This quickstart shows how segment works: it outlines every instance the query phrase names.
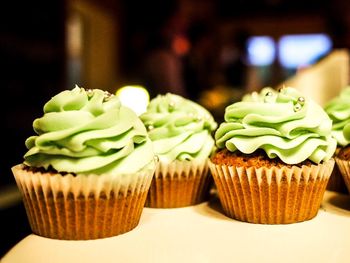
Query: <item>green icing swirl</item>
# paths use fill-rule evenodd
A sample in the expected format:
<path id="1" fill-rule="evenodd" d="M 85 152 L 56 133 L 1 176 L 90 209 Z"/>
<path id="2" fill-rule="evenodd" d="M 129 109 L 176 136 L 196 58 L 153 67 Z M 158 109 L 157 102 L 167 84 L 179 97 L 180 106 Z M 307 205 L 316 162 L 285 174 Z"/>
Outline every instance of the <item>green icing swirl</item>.
<path id="1" fill-rule="evenodd" d="M 154 155 L 151 142 L 148 137 L 146 129 L 141 121 L 131 109 L 122 106 L 117 96 L 107 96 L 103 90 L 87 90 L 77 87 L 72 90 L 66 90 L 55 96 L 44 105 L 44 116 L 33 121 L 33 128 L 37 135 L 29 137 L 26 141 L 26 146 L 29 150 L 24 157 L 26 165 L 34 167 L 43 167 L 47 170 L 51 165 L 56 171 L 84 174 L 94 173 L 92 174 L 133 173 L 138 171 L 153 161 Z"/>
<path id="2" fill-rule="evenodd" d="M 241 102 L 234 103 L 226 108 L 225 115 L 225 122 L 221 124 L 215 134 L 216 143 L 219 149 L 226 148 L 232 152 L 238 150 L 244 153 L 249 154 L 259 149 L 263 149 L 270 158 L 278 157 L 284 162 L 288 164 L 296 164 L 308 159 L 316 163 L 330 159 L 335 151 L 336 146 L 336 142 L 331 136 L 331 121 L 323 109 L 312 100 L 302 97 L 296 89 L 290 88 L 284 88 L 279 92 L 269 88 L 265 88 L 259 93 L 255 92 L 245 96 Z"/>
<path id="3" fill-rule="evenodd" d="M 147 112 L 140 117 L 149 131 L 149 136 L 153 143 L 155 154 L 159 156 L 160 161 L 169 163 L 175 160 L 202 160 L 207 158 L 211 153 L 214 146 L 214 141 L 210 133 L 218 126 L 212 116 L 208 111 L 198 104 L 180 96 L 169 93 L 165 95 L 159 95 L 151 101 L 147 108 Z"/>
<path id="4" fill-rule="evenodd" d="M 350 144 L 350 87 L 347 87 L 342 91 L 340 95 L 329 102 L 325 105 L 325 110 L 333 122 L 332 131 L 332 135 L 337 141 L 338 145 L 343 146 Z"/>

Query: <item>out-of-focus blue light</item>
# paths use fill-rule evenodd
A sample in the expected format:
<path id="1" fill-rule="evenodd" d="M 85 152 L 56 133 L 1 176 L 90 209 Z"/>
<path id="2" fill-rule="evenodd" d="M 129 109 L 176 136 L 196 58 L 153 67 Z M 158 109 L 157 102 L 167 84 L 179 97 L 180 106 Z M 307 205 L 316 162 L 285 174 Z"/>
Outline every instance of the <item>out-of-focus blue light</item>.
<path id="1" fill-rule="evenodd" d="M 306 66 L 312 64 L 316 60 L 330 51 L 332 47 L 332 42 L 330 38 L 325 34 L 307 34 L 303 35 L 288 35 L 281 37 L 278 44 L 279 50 L 279 57 L 281 65 L 286 68 L 296 68 L 302 66 Z"/>
<path id="2" fill-rule="evenodd" d="M 247 43 L 248 59 L 249 64 L 256 66 L 266 66 L 272 64 L 275 58 L 275 45 L 274 41 L 271 37 L 265 36 L 255 36 L 249 38 Z"/>

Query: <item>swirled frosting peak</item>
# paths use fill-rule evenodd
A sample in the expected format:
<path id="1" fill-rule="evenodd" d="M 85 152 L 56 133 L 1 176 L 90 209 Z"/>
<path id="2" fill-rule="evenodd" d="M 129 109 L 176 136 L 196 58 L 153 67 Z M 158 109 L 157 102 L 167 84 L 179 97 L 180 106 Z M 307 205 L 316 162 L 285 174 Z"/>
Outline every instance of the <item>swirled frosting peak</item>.
<path id="1" fill-rule="evenodd" d="M 34 167 L 42 167 L 47 169 L 51 167 L 60 172 L 66 172 L 84 174 L 92 173 L 97 174 L 132 173 L 136 172 L 152 162 L 154 157 L 152 146 L 145 127 L 141 121 L 131 109 L 122 106 L 118 98 L 98 89 L 92 90 L 87 90 L 77 87 L 72 90 L 67 90 L 60 93 L 47 102 L 44 107 L 44 115 L 33 122 L 33 128 L 37 135 L 29 137 L 26 141 L 26 145 L 29 150 L 24 157 L 26 165 Z"/>
<path id="2" fill-rule="evenodd" d="M 330 159 L 335 151 L 336 146 L 336 142 L 331 136 L 331 130 L 332 122 L 325 112 L 321 107 L 311 100 L 302 96 L 296 89 L 290 88 L 284 88 L 278 92 L 270 88 L 265 88 L 259 93 L 255 92 L 245 96 L 241 102 L 234 103 L 226 108 L 225 113 L 225 122 L 221 124 L 215 134 L 216 143 L 219 148 L 227 148 L 230 152 L 238 151 L 248 154 L 252 153 L 259 149 L 263 149 L 270 158 L 279 157 L 285 164 L 296 164 L 308 159 L 316 163 Z"/>
<path id="3" fill-rule="evenodd" d="M 148 129 L 149 135 L 153 142 L 155 154 L 157 154 L 161 162 L 171 162 L 174 160 L 202 160 L 208 157 L 213 150 L 214 142 L 211 133 L 217 126 L 212 116 L 208 111 L 198 104 L 177 95 L 169 93 L 165 95 L 159 95 L 151 101 L 147 108 L 147 112 L 141 115 L 141 119 Z"/>
<path id="4" fill-rule="evenodd" d="M 339 146 L 347 146 L 350 142 L 350 87 L 347 87 L 342 91 L 340 95 L 332 100 L 326 104 L 325 109 L 328 114 L 333 121 L 332 134 L 337 141 Z"/>

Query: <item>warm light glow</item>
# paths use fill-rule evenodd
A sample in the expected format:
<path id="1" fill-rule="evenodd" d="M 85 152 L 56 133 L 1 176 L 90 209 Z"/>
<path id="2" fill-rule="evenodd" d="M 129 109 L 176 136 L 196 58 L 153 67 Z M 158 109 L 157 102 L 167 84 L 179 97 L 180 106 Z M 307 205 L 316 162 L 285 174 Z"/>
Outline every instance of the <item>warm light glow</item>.
<path id="1" fill-rule="evenodd" d="M 189 50 L 190 46 L 190 44 L 188 40 L 184 36 L 178 35 L 176 35 L 172 43 L 172 47 L 176 54 L 180 56 L 183 56 L 187 54 Z"/>
<path id="2" fill-rule="evenodd" d="M 143 87 L 141 86 L 125 86 L 117 90 L 116 94 L 119 98 L 122 104 L 123 105 L 130 108 L 135 111 L 135 112 L 138 116 L 145 112 L 150 99 L 148 91 Z"/>

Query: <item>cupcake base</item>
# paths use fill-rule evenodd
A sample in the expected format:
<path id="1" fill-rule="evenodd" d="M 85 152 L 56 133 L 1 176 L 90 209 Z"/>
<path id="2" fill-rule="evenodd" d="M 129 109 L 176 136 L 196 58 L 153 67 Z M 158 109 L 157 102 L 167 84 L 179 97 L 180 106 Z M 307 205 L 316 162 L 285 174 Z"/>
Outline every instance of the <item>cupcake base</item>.
<path id="1" fill-rule="evenodd" d="M 340 192 L 338 193 L 348 194 L 349 192 L 344 180 L 344 179 L 339 169 L 338 165 L 335 165 L 333 171 L 331 175 L 326 189 L 331 191 Z"/>
<path id="2" fill-rule="evenodd" d="M 346 160 L 336 157 L 335 159 L 340 172 L 344 180 L 344 181 L 349 193 L 350 193 L 350 161 Z"/>
<path id="3" fill-rule="evenodd" d="M 54 200 L 51 197 L 45 198 L 42 192 L 38 192 L 35 198 L 31 198 L 30 194 L 25 194 L 23 199 L 26 210 L 29 215 L 29 220 L 33 233 L 46 237 L 57 239 L 74 240 L 82 240 L 104 238 L 118 235 L 129 231 L 137 226 L 140 218 L 146 193 L 142 193 L 137 195 L 129 195 L 125 197 L 115 197 L 112 191 L 108 199 L 104 193 L 99 196 L 90 195 L 87 198 L 81 195 L 76 198 L 71 195 L 66 198 L 62 195 Z"/>
<path id="4" fill-rule="evenodd" d="M 273 166 L 269 168 L 265 167 L 256 168 L 254 167 L 238 167 L 215 164 L 209 161 L 209 166 L 213 175 L 215 183 L 217 187 L 219 197 L 225 213 L 229 217 L 246 222 L 264 224 L 285 224 L 305 221 L 311 219 L 316 216 L 319 208 L 332 170 L 334 165 L 333 159 L 322 164 L 306 166 L 277 167 Z"/>
<path id="5" fill-rule="evenodd" d="M 138 179 L 127 182 L 110 181 L 102 176 L 94 175 L 73 175 L 69 174 L 65 175 L 27 171 L 23 169 L 23 165 L 18 165 L 12 168 L 19 188 L 22 194 L 25 207 L 31 228 L 34 233 L 42 236 L 56 239 L 71 240 L 83 240 L 103 238 L 114 236 L 130 231 L 138 225 L 153 174 L 153 169 L 146 169 L 138 175 L 135 175 Z"/>
<path id="6" fill-rule="evenodd" d="M 208 189 L 211 182 L 211 178 L 208 174 L 208 167 L 207 162 L 197 165 L 187 161 L 175 161 L 169 165 L 160 163 L 156 170 L 155 175 L 151 183 L 151 186 L 147 198 L 145 206 L 155 208 L 173 208 L 189 206 L 203 202 L 209 196 Z"/>

